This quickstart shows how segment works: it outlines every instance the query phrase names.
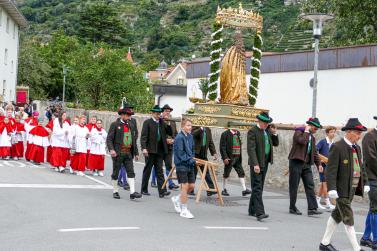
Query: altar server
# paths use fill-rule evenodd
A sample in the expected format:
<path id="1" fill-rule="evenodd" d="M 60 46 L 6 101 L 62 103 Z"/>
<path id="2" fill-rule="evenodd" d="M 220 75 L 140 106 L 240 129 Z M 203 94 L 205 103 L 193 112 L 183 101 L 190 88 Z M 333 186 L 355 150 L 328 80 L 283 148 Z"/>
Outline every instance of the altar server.
<path id="1" fill-rule="evenodd" d="M 92 128 L 90 135 L 89 141 L 90 143 L 90 151 L 88 155 L 88 162 L 87 160 L 88 166 L 87 164 L 88 169 L 92 170 L 94 176 L 99 176 L 103 177 L 104 175 L 103 170 L 104 172 L 104 165 L 106 150 L 106 143 L 107 133 L 102 127 L 102 120 L 96 120 L 96 126 Z"/>

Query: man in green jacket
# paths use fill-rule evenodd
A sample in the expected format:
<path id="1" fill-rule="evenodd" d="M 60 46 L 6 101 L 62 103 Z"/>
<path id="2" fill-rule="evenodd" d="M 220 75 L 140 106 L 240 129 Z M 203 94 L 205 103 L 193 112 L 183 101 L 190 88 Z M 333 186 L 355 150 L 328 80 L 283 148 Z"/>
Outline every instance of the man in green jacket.
<path id="1" fill-rule="evenodd" d="M 339 141 L 333 144 L 329 152 L 328 165 L 326 172 L 329 193 L 329 197 L 336 200 L 336 206 L 328 220 L 325 233 L 319 247 L 320 251 L 336 251 L 335 247 L 331 243 L 331 238 L 337 226 L 340 222 L 344 223 L 347 236 L 351 243 L 354 251 L 360 251 L 361 249 L 357 240 L 354 225 L 354 217 L 351 205 L 354 195 L 363 196 L 363 191 L 368 193 L 370 189 L 368 184 L 363 183 L 368 182 L 366 173 L 361 161 L 362 159 L 361 148 L 357 144 L 361 137 L 362 132 L 368 129 L 362 125 L 357 118 L 351 118 L 342 129 L 345 133 L 345 137 Z"/>
<path id="2" fill-rule="evenodd" d="M 263 112 L 257 116 L 258 124 L 249 130 L 247 136 L 247 148 L 249 160 L 252 194 L 250 198 L 249 209 L 249 216 L 256 216 L 258 221 L 268 217 L 269 215 L 265 213 L 262 197 L 265 179 L 268 169 L 268 164 L 273 162 L 273 147 L 280 145 L 275 126 L 269 125 L 273 120 L 267 112 Z"/>

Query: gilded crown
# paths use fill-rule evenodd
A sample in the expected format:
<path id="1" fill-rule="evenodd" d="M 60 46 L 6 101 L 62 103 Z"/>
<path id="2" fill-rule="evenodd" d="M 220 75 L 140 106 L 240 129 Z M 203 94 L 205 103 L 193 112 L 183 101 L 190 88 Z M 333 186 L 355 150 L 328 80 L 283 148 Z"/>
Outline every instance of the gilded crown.
<path id="1" fill-rule="evenodd" d="M 216 18 L 216 21 L 226 26 L 234 27 L 239 28 L 254 28 L 258 30 L 258 31 L 262 31 L 263 23 L 263 17 L 256 13 L 251 10 L 250 11 L 246 10 L 244 10 L 241 3 L 240 2 L 238 10 L 237 8 L 232 8 L 230 7 L 226 9 L 226 8 L 220 9 L 222 8 L 218 7 Z"/>

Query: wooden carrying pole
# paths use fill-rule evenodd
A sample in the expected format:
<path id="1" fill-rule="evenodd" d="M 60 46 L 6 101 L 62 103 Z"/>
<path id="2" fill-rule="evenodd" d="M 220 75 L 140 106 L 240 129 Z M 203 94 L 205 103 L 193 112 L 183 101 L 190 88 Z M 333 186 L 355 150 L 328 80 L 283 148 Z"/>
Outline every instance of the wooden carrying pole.
<path id="1" fill-rule="evenodd" d="M 221 193 L 218 183 L 216 174 L 216 170 L 219 166 L 219 164 L 212 162 L 206 161 L 201 159 L 193 158 L 196 162 L 196 167 L 201 178 L 201 183 L 200 183 L 196 198 L 196 203 L 199 203 L 201 195 L 201 193 L 204 189 L 207 191 L 211 192 L 215 192 L 217 193 L 219 202 L 221 206 L 224 206 L 224 204 Z M 173 178 L 173 174 L 176 168 L 173 166 L 170 171 L 167 178 L 166 179 L 163 184 L 162 188 L 163 190 L 166 186 L 168 181 L 169 180 Z M 209 187 L 205 179 L 207 173 L 208 171 L 214 183 L 214 187 L 213 189 L 209 188 Z M 202 165 L 204 167 L 202 172 L 201 168 L 202 167 Z"/>

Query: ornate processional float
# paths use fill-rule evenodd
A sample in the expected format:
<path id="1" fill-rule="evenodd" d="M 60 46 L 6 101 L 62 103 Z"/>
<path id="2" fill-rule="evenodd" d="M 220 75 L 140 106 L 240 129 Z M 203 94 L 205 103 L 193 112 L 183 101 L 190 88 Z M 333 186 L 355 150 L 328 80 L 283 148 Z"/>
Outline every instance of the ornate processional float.
<path id="1" fill-rule="evenodd" d="M 257 13 L 243 9 L 242 4 L 237 8 L 223 8 L 218 7 L 216 18 L 213 28 L 210 57 L 209 90 L 207 103 L 195 103 L 194 113 L 183 114 L 183 117 L 190 118 L 193 122 L 193 124 L 198 126 L 247 129 L 257 121 L 256 116 L 262 111 L 268 111 L 265 109 L 259 109 L 254 107 L 256 102 L 259 80 L 262 54 L 261 49 L 263 43 L 261 35 L 263 24 L 263 18 Z M 246 57 L 244 45 L 242 37 L 242 29 L 255 29 L 255 33 L 252 59 L 251 64 L 251 74 L 249 88 L 247 87 L 246 78 Z M 223 58 L 221 58 L 222 46 L 222 32 L 224 27 L 235 29 L 234 44 L 226 52 Z"/>

